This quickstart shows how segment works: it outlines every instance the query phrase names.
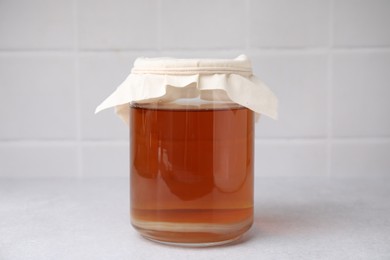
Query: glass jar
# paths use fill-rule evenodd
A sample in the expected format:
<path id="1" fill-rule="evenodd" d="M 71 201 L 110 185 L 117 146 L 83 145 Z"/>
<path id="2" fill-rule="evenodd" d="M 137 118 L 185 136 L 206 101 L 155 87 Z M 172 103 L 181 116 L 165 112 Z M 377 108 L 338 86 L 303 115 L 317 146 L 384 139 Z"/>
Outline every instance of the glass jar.
<path id="1" fill-rule="evenodd" d="M 228 243 L 238 238 L 250 228 L 253 222 L 254 136 L 255 113 L 266 115 L 275 119 L 277 115 L 277 99 L 269 88 L 252 74 L 252 67 L 249 60 L 244 54 L 234 59 L 202 59 L 138 58 L 129 76 L 112 94 L 97 107 L 96 112 L 114 106 L 119 117 L 125 121 L 130 128 L 131 224 L 146 238 L 168 244 L 192 246 L 208 246 Z"/>
<path id="2" fill-rule="evenodd" d="M 190 99 L 179 99 L 169 103 L 132 103 L 130 111 L 130 128 L 131 214 L 132 224 L 144 237 L 165 243 L 198 246 L 216 245 L 229 242 L 238 238 L 251 227 L 253 220 L 254 125 L 254 113 L 247 108 L 232 102 L 206 102 L 196 98 Z"/>

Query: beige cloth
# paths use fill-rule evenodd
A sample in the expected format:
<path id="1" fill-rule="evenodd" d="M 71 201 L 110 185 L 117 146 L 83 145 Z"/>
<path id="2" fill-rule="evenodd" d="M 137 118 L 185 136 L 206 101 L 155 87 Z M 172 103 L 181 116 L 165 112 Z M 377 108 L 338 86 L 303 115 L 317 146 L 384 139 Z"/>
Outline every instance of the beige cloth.
<path id="1" fill-rule="evenodd" d="M 241 55 L 235 59 L 183 59 L 161 58 L 138 58 L 135 62 L 131 73 L 121 85 L 107 98 L 96 108 L 96 113 L 104 109 L 116 106 L 117 114 L 128 123 L 129 113 L 129 103 L 134 101 L 141 102 L 151 102 L 155 101 L 164 102 L 169 102 L 182 97 L 185 88 L 185 97 L 199 97 L 205 100 L 219 100 L 232 101 L 248 108 L 260 114 L 263 114 L 274 119 L 277 119 L 277 98 L 266 85 L 252 74 L 252 68 L 249 60 L 245 55 Z"/>

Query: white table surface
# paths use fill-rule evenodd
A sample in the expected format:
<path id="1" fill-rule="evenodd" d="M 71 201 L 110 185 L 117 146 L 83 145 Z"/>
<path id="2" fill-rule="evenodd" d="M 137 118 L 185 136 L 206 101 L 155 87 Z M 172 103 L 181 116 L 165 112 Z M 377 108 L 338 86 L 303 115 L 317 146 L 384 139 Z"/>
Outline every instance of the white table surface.
<path id="1" fill-rule="evenodd" d="M 345 179 L 341 180 L 311 179 L 256 178 L 256 209 L 254 226 L 239 243 L 228 246 L 194 249 L 165 246 L 143 239 L 130 227 L 129 218 L 128 179 L 92 179 L 82 180 L 60 179 L 20 180 L 0 179 L 0 259 L 145 259 L 247 259 L 390 259 L 390 180 Z"/>

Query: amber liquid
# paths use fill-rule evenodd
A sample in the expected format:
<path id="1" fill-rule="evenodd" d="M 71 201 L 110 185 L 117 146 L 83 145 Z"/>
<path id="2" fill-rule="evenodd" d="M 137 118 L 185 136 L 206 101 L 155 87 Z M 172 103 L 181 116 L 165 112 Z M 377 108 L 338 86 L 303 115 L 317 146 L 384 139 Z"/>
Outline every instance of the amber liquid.
<path id="1" fill-rule="evenodd" d="M 205 244 L 231 240 L 239 236 L 249 229 L 253 221 L 253 180 L 254 160 L 253 156 L 254 132 L 254 116 L 252 111 L 242 107 L 215 109 L 162 109 L 138 106 L 132 106 L 131 111 L 130 133 L 131 143 L 130 159 L 131 177 L 131 213 L 133 226 L 147 238 L 173 243 L 190 243 Z"/>

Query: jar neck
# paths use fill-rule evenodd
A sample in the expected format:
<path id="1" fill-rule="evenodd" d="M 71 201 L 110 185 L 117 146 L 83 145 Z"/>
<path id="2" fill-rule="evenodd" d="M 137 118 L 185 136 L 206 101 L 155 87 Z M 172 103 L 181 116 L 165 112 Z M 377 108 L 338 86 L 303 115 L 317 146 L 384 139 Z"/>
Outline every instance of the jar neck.
<path id="1" fill-rule="evenodd" d="M 168 102 L 160 101 L 154 101 L 132 102 L 130 105 L 131 107 L 149 109 L 157 109 L 178 110 L 206 110 L 233 109 L 244 108 L 240 105 L 231 101 L 208 100 L 204 100 L 198 97 L 196 98 L 179 98 Z"/>

